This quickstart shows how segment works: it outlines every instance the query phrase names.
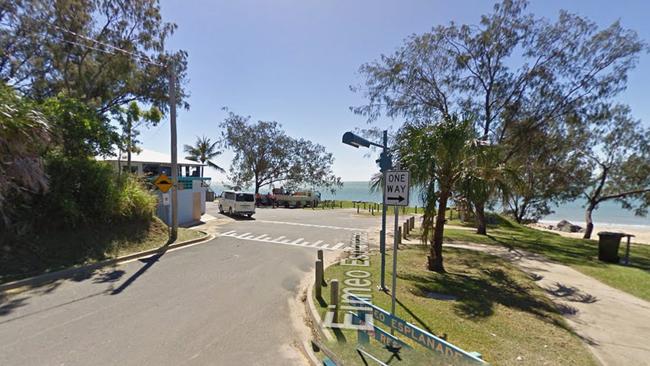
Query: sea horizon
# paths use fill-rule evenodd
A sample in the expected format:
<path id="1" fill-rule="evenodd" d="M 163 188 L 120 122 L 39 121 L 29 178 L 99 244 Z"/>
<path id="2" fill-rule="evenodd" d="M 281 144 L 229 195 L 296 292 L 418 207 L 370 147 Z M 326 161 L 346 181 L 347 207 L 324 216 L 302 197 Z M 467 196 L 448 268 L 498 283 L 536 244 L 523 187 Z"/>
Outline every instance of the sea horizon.
<path id="1" fill-rule="evenodd" d="M 600 204 L 599 208 L 593 212 L 593 221 L 600 226 L 622 226 L 645 229 L 650 228 L 650 217 L 643 217 L 635 216 L 633 211 L 623 209 L 619 204 L 613 201 L 609 201 Z M 328 189 L 319 188 L 315 189 L 321 193 L 321 199 L 326 200 L 348 200 L 381 203 L 381 192 L 371 192 L 370 189 L 369 181 L 345 181 L 342 188 L 337 189 L 333 195 Z M 585 202 L 580 200 L 575 200 L 552 206 L 554 212 L 541 218 L 539 222 L 544 224 L 553 225 L 557 224 L 560 220 L 567 220 L 574 224 L 585 227 L 585 211 L 584 206 Z M 418 189 L 412 189 L 410 196 L 410 206 L 415 206 L 422 207 L 422 203 Z M 211 187 L 218 195 L 224 188 L 223 184 L 216 183 L 212 183 Z M 269 188 L 260 190 L 264 193 L 269 192 Z"/>

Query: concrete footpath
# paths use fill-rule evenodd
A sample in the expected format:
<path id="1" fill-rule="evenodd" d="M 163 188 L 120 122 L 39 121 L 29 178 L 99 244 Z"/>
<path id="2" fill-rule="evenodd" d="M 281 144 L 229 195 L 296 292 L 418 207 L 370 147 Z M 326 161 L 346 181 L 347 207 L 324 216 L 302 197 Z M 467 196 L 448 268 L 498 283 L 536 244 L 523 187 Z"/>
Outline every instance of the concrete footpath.
<path id="1" fill-rule="evenodd" d="M 452 247 L 476 250 L 505 258 L 530 274 L 558 305 L 570 325 L 604 365 L 650 365 L 650 303 L 604 284 L 567 266 L 552 262 L 542 256 L 514 249 L 468 243 L 466 244 L 445 244 L 446 247 Z"/>

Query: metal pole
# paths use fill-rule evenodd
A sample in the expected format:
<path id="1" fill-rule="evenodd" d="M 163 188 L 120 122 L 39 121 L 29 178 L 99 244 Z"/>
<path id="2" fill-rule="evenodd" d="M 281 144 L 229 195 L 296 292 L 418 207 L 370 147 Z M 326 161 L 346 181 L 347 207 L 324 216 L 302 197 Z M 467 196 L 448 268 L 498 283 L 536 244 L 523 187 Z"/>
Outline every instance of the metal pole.
<path id="1" fill-rule="evenodd" d="M 391 298 L 391 313 L 394 317 L 396 310 L 396 284 L 397 278 L 396 274 L 397 268 L 397 252 L 399 236 L 399 221 L 398 223 L 399 215 L 399 211 L 397 206 L 394 206 L 394 233 L 393 256 L 392 283 Z"/>
<path id="2" fill-rule="evenodd" d="M 172 222 L 171 239 L 176 241 L 178 229 L 178 196 L 177 192 L 178 184 L 177 146 L 176 110 L 176 99 L 175 82 L 176 84 L 175 69 L 172 62 L 169 72 L 170 72 L 169 78 L 170 118 L 171 140 L 171 157 L 172 193 L 171 201 L 172 207 Z"/>
<path id="3" fill-rule="evenodd" d="M 380 236 L 381 269 L 380 282 L 380 290 L 385 291 L 388 289 L 385 285 L 385 262 L 386 240 L 386 221 L 387 209 L 386 205 L 385 188 L 382 192 L 383 199 L 382 202 L 382 224 Z M 387 130 L 383 130 L 383 153 L 387 155 L 387 151 L 388 137 Z M 384 171 L 382 172 L 384 185 L 386 184 L 387 176 L 387 169 L 382 169 Z"/>

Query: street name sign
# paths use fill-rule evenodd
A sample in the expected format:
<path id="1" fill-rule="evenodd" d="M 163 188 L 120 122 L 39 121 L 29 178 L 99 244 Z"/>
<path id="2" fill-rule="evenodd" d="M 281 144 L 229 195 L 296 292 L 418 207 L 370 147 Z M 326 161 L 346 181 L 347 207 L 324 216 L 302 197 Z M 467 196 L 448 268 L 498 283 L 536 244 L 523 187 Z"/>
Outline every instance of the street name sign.
<path id="1" fill-rule="evenodd" d="M 409 202 L 409 197 L 410 175 L 409 171 L 403 170 L 395 170 L 391 171 L 388 171 L 386 177 L 386 181 L 384 185 L 384 205 L 401 206 L 408 206 Z"/>
<path id="2" fill-rule="evenodd" d="M 420 328 L 355 295 L 351 295 L 350 298 L 356 301 L 356 306 L 364 306 L 372 309 L 372 313 L 373 327 L 378 328 L 373 324 L 376 320 L 396 331 L 417 344 L 425 348 L 438 354 L 460 362 L 452 362 L 452 364 L 471 364 L 486 365 L 485 361 L 481 359 L 479 354 L 474 352 L 468 352 L 427 331 Z M 386 337 L 382 338 L 375 333 L 375 339 L 384 344 L 394 340 L 395 336 Z M 399 343 L 404 343 L 400 339 Z M 444 364 L 449 364 L 445 361 Z M 388 334 L 384 331 L 383 333 Z"/>
<path id="3" fill-rule="evenodd" d="M 163 173 L 164 174 L 160 174 L 158 178 L 154 181 L 154 185 L 162 192 L 165 193 L 169 191 L 172 186 L 172 184 L 171 180 L 167 175 Z"/>

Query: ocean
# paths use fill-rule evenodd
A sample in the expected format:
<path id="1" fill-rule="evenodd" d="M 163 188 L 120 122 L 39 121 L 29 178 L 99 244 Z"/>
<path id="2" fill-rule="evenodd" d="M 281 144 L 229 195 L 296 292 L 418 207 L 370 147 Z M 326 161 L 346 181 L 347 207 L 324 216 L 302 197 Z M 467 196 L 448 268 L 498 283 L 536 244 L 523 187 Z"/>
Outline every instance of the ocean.
<path id="1" fill-rule="evenodd" d="M 641 217 L 635 216 L 633 212 L 621 208 L 620 204 L 611 201 L 602 203 L 599 207 L 593 214 L 594 223 L 605 225 L 623 225 L 633 227 L 650 227 L 650 217 Z M 358 181 L 344 182 L 343 188 L 338 189 L 333 195 L 328 189 L 320 189 L 322 200 L 350 200 L 372 202 L 381 202 L 381 192 L 370 192 L 369 187 L 369 182 Z M 552 208 L 555 212 L 542 218 L 540 221 L 546 223 L 554 224 L 563 219 L 578 225 L 584 226 L 584 201 L 576 200 L 578 201 L 568 202 Z M 410 195 L 410 205 L 422 207 L 422 203 L 419 192 L 411 190 Z M 212 188 L 218 195 L 224 188 L 222 185 L 213 183 Z"/>

